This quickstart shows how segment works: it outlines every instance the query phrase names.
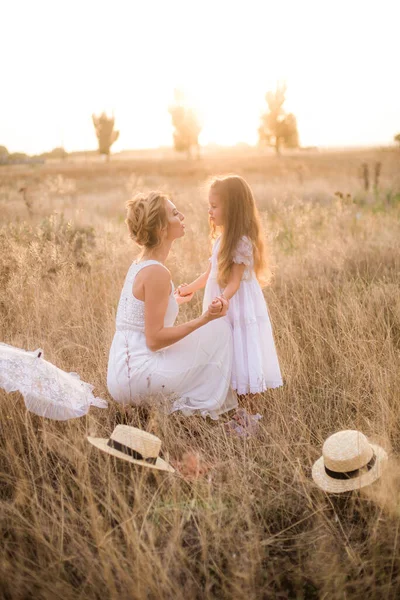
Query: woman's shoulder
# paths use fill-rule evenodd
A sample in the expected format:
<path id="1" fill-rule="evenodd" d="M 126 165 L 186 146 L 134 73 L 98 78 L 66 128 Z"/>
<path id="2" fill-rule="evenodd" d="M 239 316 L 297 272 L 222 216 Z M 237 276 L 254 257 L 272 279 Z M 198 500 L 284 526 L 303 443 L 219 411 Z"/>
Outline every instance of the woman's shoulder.
<path id="1" fill-rule="evenodd" d="M 135 268 L 139 270 L 154 268 L 158 268 L 167 271 L 168 273 L 170 272 L 168 268 L 162 263 L 159 261 L 151 259 L 147 260 L 141 261 L 135 261 L 131 264 L 131 268 Z"/>
<path id="2" fill-rule="evenodd" d="M 136 273 L 136 277 L 143 281 L 149 281 L 156 280 L 160 282 L 171 282 L 171 274 L 167 267 L 161 263 L 157 261 L 146 261 L 142 263 L 133 263 L 132 267 Z"/>
<path id="3" fill-rule="evenodd" d="M 145 265 L 145 267 L 141 269 L 150 276 L 154 276 L 154 274 L 157 274 L 157 277 L 161 277 L 169 279 L 171 278 L 171 274 L 169 270 L 166 266 L 161 263 L 155 262 L 152 263 L 147 265 Z"/>

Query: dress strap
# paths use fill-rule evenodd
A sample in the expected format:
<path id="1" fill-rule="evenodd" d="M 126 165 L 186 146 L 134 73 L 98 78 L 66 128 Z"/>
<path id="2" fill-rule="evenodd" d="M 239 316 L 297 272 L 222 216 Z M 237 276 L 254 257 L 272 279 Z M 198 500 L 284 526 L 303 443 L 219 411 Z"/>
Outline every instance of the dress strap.
<path id="1" fill-rule="evenodd" d="M 150 259 L 150 260 L 135 262 L 132 263 L 131 267 L 134 272 L 135 275 L 141 270 L 146 267 L 154 265 L 159 265 L 161 266 L 168 271 L 167 267 L 160 262 L 155 260 Z"/>
<path id="2" fill-rule="evenodd" d="M 145 261 L 133 262 L 130 268 L 130 279 L 132 283 L 138 273 L 144 268 L 149 266 L 158 265 L 164 268 L 169 274 L 169 271 L 165 265 L 158 261 L 151 259 Z M 175 289 L 171 279 L 171 294 L 173 294 Z"/>

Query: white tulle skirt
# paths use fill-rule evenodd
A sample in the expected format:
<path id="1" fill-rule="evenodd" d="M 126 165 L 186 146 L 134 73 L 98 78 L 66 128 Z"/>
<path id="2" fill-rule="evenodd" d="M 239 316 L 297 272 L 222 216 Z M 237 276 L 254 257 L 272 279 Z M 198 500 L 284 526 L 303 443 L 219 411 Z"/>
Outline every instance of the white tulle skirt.
<path id="1" fill-rule="evenodd" d="M 180 411 L 185 415 L 198 414 L 216 419 L 222 414 L 237 406 L 237 395 L 231 390 L 232 343 L 230 326 L 221 319 L 207 324 L 176 343 L 160 351 L 152 352 L 146 346 L 145 334 L 139 330 L 120 330 L 115 333 L 109 356 L 107 383 L 109 392 L 116 401 L 123 404 L 132 404 L 153 403 L 159 406 L 163 405 L 168 412 Z"/>
<path id="2" fill-rule="evenodd" d="M 256 278 L 242 281 L 239 289 L 230 301 L 229 310 L 226 318 L 231 325 L 233 340 L 233 355 L 231 381 L 232 388 L 239 394 L 260 393 L 270 388 L 275 388 L 282 385 L 282 378 L 266 302 L 259 284 Z M 203 303 L 203 310 L 205 310 L 215 297 L 222 292 L 215 278 L 209 278 L 206 286 Z"/>

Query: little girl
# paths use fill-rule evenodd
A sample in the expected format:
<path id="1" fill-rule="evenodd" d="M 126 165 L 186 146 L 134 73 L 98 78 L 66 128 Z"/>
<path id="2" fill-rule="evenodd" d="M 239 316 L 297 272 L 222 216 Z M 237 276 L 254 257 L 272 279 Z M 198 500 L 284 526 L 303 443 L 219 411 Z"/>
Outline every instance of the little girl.
<path id="1" fill-rule="evenodd" d="M 238 175 L 215 179 L 211 185 L 209 195 L 209 217 L 212 236 L 215 240 L 208 270 L 190 284 L 183 284 L 177 289 L 180 295 L 185 296 L 205 287 L 203 306 L 207 307 L 215 296 L 223 295 L 229 302 L 228 319 L 232 327 L 233 335 L 233 360 L 231 386 L 239 395 L 256 394 L 282 385 L 282 379 L 274 342 L 268 311 L 259 281 L 263 281 L 266 265 L 262 232 L 259 214 L 250 188 L 246 181 Z M 215 235 L 218 227 L 220 233 L 219 238 Z"/>

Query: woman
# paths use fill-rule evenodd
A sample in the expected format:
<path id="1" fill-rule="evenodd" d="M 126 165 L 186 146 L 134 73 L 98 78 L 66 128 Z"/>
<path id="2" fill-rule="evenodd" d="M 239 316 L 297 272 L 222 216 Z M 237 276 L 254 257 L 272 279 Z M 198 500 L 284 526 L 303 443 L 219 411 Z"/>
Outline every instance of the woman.
<path id="1" fill-rule="evenodd" d="M 227 321 L 220 318 L 226 315 L 229 303 L 223 298 L 216 298 L 201 316 L 178 326 L 173 325 L 178 313 L 178 303 L 190 301 L 193 294 L 181 298 L 174 290 L 169 271 L 164 265 L 174 241 L 184 235 L 184 217 L 167 196 L 159 192 L 152 192 L 146 195 L 140 194 L 127 203 L 127 224 L 131 238 L 143 249 L 140 259 L 131 265 L 125 280 L 118 307 L 116 321 L 116 330 L 110 351 L 107 381 L 108 389 L 115 400 L 123 404 L 138 404 L 156 400 L 159 404 L 171 400 L 170 411 L 180 410 L 186 415 L 196 413 L 216 419 L 221 414 L 237 406 L 236 396 L 230 388 L 232 360 L 232 344 L 230 327 Z"/>

